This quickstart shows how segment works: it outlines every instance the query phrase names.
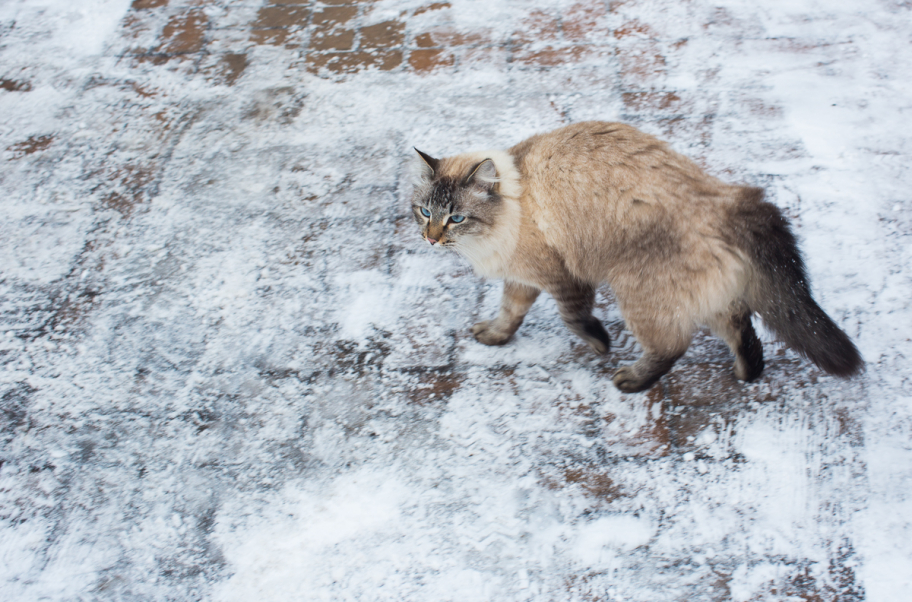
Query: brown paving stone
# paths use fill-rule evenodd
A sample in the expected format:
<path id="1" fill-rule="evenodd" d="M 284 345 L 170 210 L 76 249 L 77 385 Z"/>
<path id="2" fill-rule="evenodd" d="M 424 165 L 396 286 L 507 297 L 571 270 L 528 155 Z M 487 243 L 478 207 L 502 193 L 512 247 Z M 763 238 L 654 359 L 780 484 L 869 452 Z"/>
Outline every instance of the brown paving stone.
<path id="1" fill-rule="evenodd" d="M 614 500 L 621 496 L 620 490 L 608 476 L 603 471 L 593 467 L 587 468 L 567 468 L 564 472 L 564 480 L 569 484 L 576 484 L 580 486 L 585 494 L 609 502 Z"/>
<path id="2" fill-rule="evenodd" d="M 403 52 L 396 50 L 381 52 L 368 52 L 364 51 L 352 52 L 345 52 L 309 53 L 306 58 L 307 69 L 312 72 L 317 72 L 323 68 L 335 73 L 353 73 L 366 68 L 376 67 L 382 70 L 392 70 L 403 62 Z"/>
<path id="3" fill-rule="evenodd" d="M 845 408 L 834 409 L 832 414 L 835 418 L 838 426 L 837 436 L 845 438 L 852 447 L 859 447 L 864 445 L 864 425 Z"/>
<path id="4" fill-rule="evenodd" d="M 310 41 L 309 47 L 314 50 L 324 51 L 329 50 L 352 50 L 354 43 L 354 38 L 355 34 L 354 30 L 346 30 L 331 30 L 327 32 L 315 32 Z"/>
<path id="5" fill-rule="evenodd" d="M 746 385 L 737 380 L 732 373 L 732 367 L 730 363 L 702 363 L 698 364 L 682 364 L 665 377 L 663 381 L 664 387 L 663 395 L 675 406 L 691 405 L 709 405 L 717 403 L 725 403 L 739 399 L 744 395 Z"/>
<path id="6" fill-rule="evenodd" d="M 682 392 L 678 389 L 673 397 L 668 397 L 668 401 L 673 405 L 674 411 L 668 413 L 667 420 L 670 446 L 679 452 L 694 447 L 694 441 L 700 434 L 709 429 L 715 429 L 721 425 L 731 423 L 740 412 L 742 406 L 738 389 L 734 386 L 728 391 L 728 395 L 715 400 L 710 392 L 695 390 Z"/>
<path id="7" fill-rule="evenodd" d="M 361 46 L 367 48 L 389 48 L 401 45 L 404 40 L 404 34 L 405 24 L 399 21 L 392 20 L 369 26 L 361 29 Z"/>
<path id="8" fill-rule="evenodd" d="M 0 89 L 10 92 L 26 92 L 31 90 L 31 84 L 28 82 L 22 82 L 4 78 L 0 78 Z"/>
<path id="9" fill-rule="evenodd" d="M 224 7 L 220 6 L 215 10 L 210 11 L 211 28 L 217 30 L 229 30 L 233 29 L 244 30 L 246 36 L 251 28 L 255 27 L 262 6 L 254 6 L 244 3 L 236 6 L 231 3 Z"/>
<path id="10" fill-rule="evenodd" d="M 33 136 L 24 141 L 9 146 L 6 150 L 14 153 L 14 158 L 20 158 L 41 151 L 45 150 L 51 145 L 55 138 L 54 135 L 45 135 L 43 136 Z"/>
<path id="11" fill-rule="evenodd" d="M 625 22 L 621 27 L 616 28 L 613 33 L 617 39 L 621 39 L 633 36 L 646 37 L 654 37 L 654 33 L 648 25 L 636 20 Z"/>
<path id="12" fill-rule="evenodd" d="M 809 562 L 803 561 L 778 578 L 759 585 L 752 600 L 800 600 L 804 602 L 862 602 L 865 598 L 863 586 L 857 583 L 852 566 L 856 564 L 847 557 L 851 555 L 851 546 L 849 553 L 841 552 L 830 558 L 828 572 L 830 577 L 822 583 L 818 581 L 820 576 L 817 571 L 811 571 Z"/>
<path id="13" fill-rule="evenodd" d="M 465 33 L 456 31 L 450 28 L 438 28 L 422 34 L 416 37 L 416 42 L 420 38 L 422 47 L 441 47 L 464 46 L 472 46 L 485 45 L 491 43 L 491 38 L 480 32 L 476 33 Z"/>
<path id="14" fill-rule="evenodd" d="M 250 40 L 254 43 L 260 45 L 269 45 L 280 46 L 284 44 L 288 38 L 289 33 L 287 29 L 253 29 L 250 34 Z"/>
<path id="15" fill-rule="evenodd" d="M 618 416 L 610 413 L 599 417 L 594 417 L 592 426 L 593 436 L 598 436 L 613 453 L 620 456 L 647 458 L 663 457 L 671 453 L 674 433 L 671 422 L 675 415 L 670 411 L 671 405 L 660 383 L 644 393 L 627 396 L 631 403 L 650 409 L 651 418 L 645 420 L 635 432 L 628 423 L 619 420 Z M 609 380 L 617 366 L 605 370 L 605 378 Z"/>
<path id="16" fill-rule="evenodd" d="M 128 164 L 114 170 L 108 179 L 110 183 L 115 189 L 102 197 L 102 205 L 106 208 L 116 210 L 124 217 L 129 217 L 137 207 L 148 200 L 146 188 L 154 179 L 155 173 L 153 167 Z"/>
<path id="17" fill-rule="evenodd" d="M 245 53 L 250 46 L 251 31 L 249 28 L 229 27 L 225 28 L 215 27 L 211 25 L 207 33 L 206 38 L 205 51 L 209 54 L 216 55 L 215 59 L 225 54 L 230 54 Z"/>
<path id="18" fill-rule="evenodd" d="M 451 4 L 448 2 L 438 2 L 426 6 L 420 7 L 413 13 L 415 17 L 421 14 L 437 10 L 445 9 L 451 7 Z"/>
<path id="19" fill-rule="evenodd" d="M 129 82 L 129 87 L 140 96 L 143 98 L 152 98 L 158 95 L 159 92 L 151 91 L 140 85 L 135 82 Z"/>
<path id="20" fill-rule="evenodd" d="M 667 110 L 680 110 L 683 104 L 681 97 L 673 92 L 627 92 L 622 94 L 622 100 L 627 110 L 634 111 Z"/>
<path id="21" fill-rule="evenodd" d="M 555 48 L 547 48 L 533 52 L 521 50 L 517 51 L 514 55 L 514 61 L 522 64 L 542 66 L 553 66 L 568 63 L 573 63 L 578 62 L 592 53 L 592 48 L 583 46 L 571 46 L 573 47 Z"/>
<path id="22" fill-rule="evenodd" d="M 132 69 L 140 69 L 143 65 L 166 66 L 169 71 L 176 73 L 182 73 L 189 76 L 197 72 L 197 60 L 200 54 L 142 54 L 135 56 L 127 56 L 123 59 L 126 65 Z"/>
<path id="23" fill-rule="evenodd" d="M 605 502 L 611 502 L 623 496 L 623 492 L 605 472 L 605 468 L 591 465 L 580 466 L 575 464 L 570 466 L 548 467 L 543 467 L 539 469 L 542 476 L 541 481 L 544 486 L 552 490 L 558 490 L 570 487 L 579 487 L 584 495 Z"/>
<path id="24" fill-rule="evenodd" d="M 403 62 L 403 56 L 402 51 L 394 50 L 392 51 L 383 52 L 372 54 L 375 58 L 374 64 L 380 68 L 380 70 L 392 70 Z"/>
<path id="25" fill-rule="evenodd" d="M 714 120 L 712 116 L 708 115 L 694 119 L 690 119 L 682 117 L 651 119 L 653 125 L 659 127 L 663 138 L 694 143 L 699 143 L 705 146 L 709 145 L 712 139 Z M 691 158 L 705 169 L 709 167 L 701 163 L 703 157 L 691 154 Z"/>
<path id="26" fill-rule="evenodd" d="M 621 75 L 626 85 L 641 85 L 646 86 L 653 83 L 665 73 L 666 59 L 658 50 L 658 45 L 646 40 L 643 44 L 638 44 L 634 47 L 622 49 L 618 54 Z"/>
<path id="27" fill-rule="evenodd" d="M 761 378 L 753 385 L 737 381 L 732 372 L 731 362 L 720 363 L 710 362 L 695 364 L 687 364 L 677 367 L 654 388 L 673 409 L 668 416 L 668 421 L 671 445 L 678 449 L 692 447 L 694 438 L 707 429 L 732 422 L 750 402 L 767 403 L 783 399 L 787 394 L 812 385 L 817 382 L 817 372 L 808 372 L 806 366 L 798 360 L 780 359 L 776 356 L 767 359 L 767 365 Z M 858 430 L 850 415 L 844 414 L 845 429 L 838 415 L 836 419 L 838 434 L 850 440 L 858 436 Z"/>
<path id="28" fill-rule="evenodd" d="M 562 21 L 563 32 L 567 39 L 578 41 L 584 39 L 587 35 L 600 33 L 607 36 L 610 32 L 606 29 L 599 29 L 599 19 L 606 14 L 604 3 L 596 0 L 574 4 L 564 14 Z"/>
<path id="29" fill-rule="evenodd" d="M 410 52 L 408 63 L 415 71 L 422 72 L 429 72 L 439 67 L 452 66 L 455 62 L 455 57 L 450 53 L 441 49 L 421 49 Z"/>
<path id="30" fill-rule="evenodd" d="M 162 31 L 161 37 L 163 41 L 161 45 L 152 52 L 159 54 L 181 54 L 194 53 L 200 51 L 204 45 L 206 28 L 208 24 L 208 18 L 202 10 L 195 9 L 172 15 Z"/>
<path id="31" fill-rule="evenodd" d="M 419 35 L 415 39 L 415 44 L 420 48 L 433 48 L 437 45 L 430 33 L 424 33 Z"/>
<path id="32" fill-rule="evenodd" d="M 112 192 L 104 196 L 101 201 L 103 207 L 114 210 L 121 214 L 124 217 L 129 217 L 132 213 L 135 202 L 127 195 L 116 192 Z"/>
<path id="33" fill-rule="evenodd" d="M 238 78 L 242 75 L 248 65 L 248 60 L 246 54 L 231 53 L 223 55 L 219 62 L 221 68 L 221 74 L 224 78 L 227 85 L 233 85 Z"/>
<path id="34" fill-rule="evenodd" d="M 257 14 L 257 19 L 252 26 L 253 29 L 295 28 L 301 28 L 306 26 L 311 13 L 311 8 L 303 6 L 265 6 L 260 8 Z"/>
<path id="35" fill-rule="evenodd" d="M 168 0 L 133 0 L 131 7 L 132 9 L 139 10 L 163 7 L 168 5 Z"/>
<path id="36" fill-rule="evenodd" d="M 518 44 L 526 44 L 557 40 L 560 36 L 560 25 L 557 17 L 542 11 L 537 10 L 531 12 L 527 18 L 522 21 L 521 28 L 514 33 L 514 42 Z"/>
<path id="37" fill-rule="evenodd" d="M 122 27 L 121 32 L 125 38 L 136 40 L 141 38 L 150 31 L 154 21 L 141 15 L 144 13 L 137 13 L 133 12 L 126 15 L 122 22 Z M 147 52 L 148 48 L 131 47 L 127 53 L 134 54 L 141 54 Z"/>
<path id="38" fill-rule="evenodd" d="M 151 63 L 152 65 L 159 66 L 163 65 L 169 62 L 172 57 L 168 55 L 158 54 L 144 54 L 134 57 L 130 62 L 131 68 L 135 67 L 142 64 Z"/>
<path id="39" fill-rule="evenodd" d="M 338 7 L 323 8 L 322 10 L 314 12 L 313 17 L 313 24 L 319 27 L 331 27 L 341 25 L 348 22 L 357 15 L 358 9 L 356 6 L 336 6 Z"/>
<path id="40" fill-rule="evenodd" d="M 426 374 L 422 376 L 421 383 L 415 387 L 408 390 L 407 395 L 410 402 L 422 405 L 433 403 L 444 402 L 450 398 L 453 394 L 461 385 L 464 379 L 464 375 L 460 374 L 446 372 L 444 373 L 438 373 Z"/>

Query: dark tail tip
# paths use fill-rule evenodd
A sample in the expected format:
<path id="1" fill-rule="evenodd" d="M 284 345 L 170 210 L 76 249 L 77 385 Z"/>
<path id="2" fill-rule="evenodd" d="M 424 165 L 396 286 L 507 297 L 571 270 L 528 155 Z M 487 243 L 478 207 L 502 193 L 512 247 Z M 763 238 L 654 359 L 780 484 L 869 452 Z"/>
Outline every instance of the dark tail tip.
<path id="1" fill-rule="evenodd" d="M 838 377 L 847 378 L 860 374 L 864 369 L 864 362 L 858 350 L 845 334 L 839 331 L 840 336 L 831 338 L 829 342 L 829 349 L 826 355 L 811 359 L 824 371 Z"/>
<path id="2" fill-rule="evenodd" d="M 795 345 L 796 349 L 824 371 L 837 377 L 848 378 L 863 372 L 864 362 L 859 351 L 849 338 L 814 302 L 809 300 L 807 309 L 810 319 L 807 324 L 808 328 L 805 334 L 801 339 L 799 344 Z"/>
<path id="3" fill-rule="evenodd" d="M 858 350 L 849 338 L 817 304 L 812 298 L 805 268 L 796 240 L 785 217 L 777 207 L 764 201 L 762 189 L 744 188 L 742 192 L 742 202 L 734 205 L 731 220 L 738 245 L 750 254 L 753 265 L 757 268 L 757 280 L 749 291 L 749 304 L 780 339 L 829 374 L 845 378 L 859 374 L 864 368 L 864 363 Z"/>

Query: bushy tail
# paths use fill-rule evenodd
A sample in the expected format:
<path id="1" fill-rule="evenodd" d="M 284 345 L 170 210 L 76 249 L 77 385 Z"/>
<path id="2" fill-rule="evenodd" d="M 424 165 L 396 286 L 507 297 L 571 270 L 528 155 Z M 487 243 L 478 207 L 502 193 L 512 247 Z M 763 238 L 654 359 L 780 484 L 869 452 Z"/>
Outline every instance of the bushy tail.
<path id="1" fill-rule="evenodd" d="M 784 342 L 826 372 L 841 377 L 853 376 L 863 370 L 863 361 L 858 350 L 848 337 L 817 304 L 812 297 L 804 264 L 788 222 L 777 207 L 763 200 L 763 190 L 756 188 L 744 188 L 742 201 L 734 207 L 730 222 L 735 234 L 735 244 L 747 254 L 753 266 L 753 276 L 747 290 L 747 304 L 763 318 L 765 324 Z"/>

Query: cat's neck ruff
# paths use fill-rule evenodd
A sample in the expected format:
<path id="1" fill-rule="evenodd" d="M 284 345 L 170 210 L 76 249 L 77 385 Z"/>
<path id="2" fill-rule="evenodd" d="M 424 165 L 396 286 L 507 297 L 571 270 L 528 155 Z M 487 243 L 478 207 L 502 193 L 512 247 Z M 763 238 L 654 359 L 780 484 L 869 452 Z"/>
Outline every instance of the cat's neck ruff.
<path id="1" fill-rule="evenodd" d="M 456 250 L 469 261 L 479 276 L 494 278 L 504 278 L 510 272 L 509 267 L 518 242 L 521 223 L 522 212 L 520 200 L 522 189 L 519 172 L 511 155 L 501 149 L 467 153 L 464 157 L 474 162 L 490 159 L 494 162 L 497 172 L 498 192 L 503 206 L 495 224 L 484 235 L 461 241 Z"/>

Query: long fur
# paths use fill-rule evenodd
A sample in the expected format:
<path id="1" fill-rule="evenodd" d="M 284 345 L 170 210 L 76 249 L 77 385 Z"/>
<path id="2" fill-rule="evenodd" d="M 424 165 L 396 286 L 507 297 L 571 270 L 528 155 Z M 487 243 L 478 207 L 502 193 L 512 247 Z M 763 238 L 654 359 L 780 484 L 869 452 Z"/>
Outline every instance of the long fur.
<path id="1" fill-rule="evenodd" d="M 795 240 L 778 208 L 764 201 L 760 189 L 730 185 L 711 176 L 655 138 L 621 123 L 583 122 L 530 138 L 507 150 L 470 153 L 437 160 L 426 156 L 413 199 L 413 212 L 426 238 L 463 253 L 480 275 L 505 279 L 507 284 L 499 318 L 475 326 L 476 338 L 488 344 L 503 344 L 518 327 L 540 289 L 554 295 L 567 326 L 601 353 L 607 350 L 608 336 L 591 314 L 595 288 L 605 282 L 613 288 L 627 325 L 645 350 L 637 364 L 619 369 L 614 382 L 625 391 L 643 390 L 661 376 L 688 347 L 696 329 L 705 324 L 728 343 L 736 357 L 735 374 L 750 381 L 763 371 L 762 349 L 750 324 L 750 312 L 757 312 L 778 336 L 827 372 L 843 377 L 858 373 L 863 363 L 853 344 L 813 300 Z M 464 223 L 452 223 L 451 215 L 468 216 Z"/>
<path id="2" fill-rule="evenodd" d="M 502 150 L 490 150 L 464 154 L 450 160 L 449 169 L 461 169 L 465 172 L 465 165 L 476 164 L 490 158 L 495 166 L 497 174 L 496 178 L 481 178 L 484 183 L 495 185 L 502 204 L 501 213 L 485 236 L 471 237 L 456 242 L 456 250 L 469 260 L 478 275 L 493 278 L 506 278 L 510 272 L 509 263 L 514 252 L 520 235 L 522 209 L 519 201 L 522 191 L 520 176 L 510 155 Z M 457 168 L 451 163 L 460 163 Z"/>
<path id="3" fill-rule="evenodd" d="M 805 266 L 793 234 L 785 218 L 777 207 L 763 200 L 763 191 L 759 189 L 745 189 L 744 200 L 731 208 L 731 230 L 741 247 L 749 254 L 754 270 L 754 277 L 749 281 L 745 296 L 750 308 L 761 316 L 768 327 L 789 346 L 828 373 L 843 377 L 855 375 L 863 368 L 863 361 L 857 349 L 848 337 L 817 304 L 812 297 Z"/>

